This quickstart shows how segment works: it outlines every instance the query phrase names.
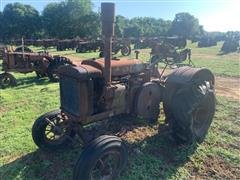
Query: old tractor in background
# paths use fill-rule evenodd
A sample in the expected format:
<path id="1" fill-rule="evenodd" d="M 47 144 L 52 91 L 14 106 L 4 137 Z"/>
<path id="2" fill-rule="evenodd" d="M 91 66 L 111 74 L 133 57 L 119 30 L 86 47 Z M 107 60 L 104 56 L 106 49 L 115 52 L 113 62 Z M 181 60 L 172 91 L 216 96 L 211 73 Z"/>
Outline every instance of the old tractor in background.
<path id="1" fill-rule="evenodd" d="M 100 48 L 102 44 L 102 40 L 91 40 L 87 41 L 79 42 L 76 48 L 76 53 L 83 53 L 90 52 L 94 51 L 95 53 L 99 48 L 100 50 Z"/>
<path id="2" fill-rule="evenodd" d="M 180 49 L 185 48 L 187 44 L 187 42 L 186 38 L 174 36 L 172 37 L 163 37 L 147 38 L 140 38 L 134 41 L 134 49 L 138 49 L 153 48 L 156 44 L 161 43 L 171 44 L 171 45 Z"/>
<path id="3" fill-rule="evenodd" d="M 54 151 L 65 148 L 73 141 L 74 136 L 78 135 L 81 141 L 85 147 L 78 160 L 74 169 L 73 179 L 80 179 L 84 180 L 95 179 L 116 179 L 122 170 L 126 166 L 127 158 L 127 150 L 123 141 L 118 137 L 110 135 L 104 135 L 97 137 L 90 135 L 88 129 L 92 127 L 97 123 L 111 118 L 118 117 L 119 124 L 121 124 L 120 115 L 124 115 L 140 117 L 151 123 L 156 122 L 160 115 L 160 108 L 163 108 L 166 117 L 165 122 L 171 129 L 172 137 L 179 143 L 192 143 L 196 141 L 200 143 L 204 140 L 213 119 L 215 110 L 214 77 L 210 70 L 203 68 L 194 68 L 187 66 L 174 69 L 169 75 L 163 75 L 159 70 L 157 66 L 158 62 L 167 63 L 160 58 L 152 62 L 144 63 L 138 59 L 131 59 L 133 60 L 112 58 L 112 37 L 114 33 L 115 9 L 114 3 L 102 3 L 101 8 L 102 32 L 104 39 L 104 58 L 100 59 L 89 59 L 84 61 L 78 66 L 64 66 L 59 68 L 60 80 L 60 109 L 49 112 L 39 117 L 34 123 L 32 129 L 33 140 L 40 149 Z"/>
<path id="4" fill-rule="evenodd" d="M 52 81 L 57 81 L 58 79 L 58 75 L 57 70 L 59 66 L 68 64 L 72 64 L 70 60 L 68 58 L 59 56 L 51 56 L 49 53 L 45 52 L 24 52 L 24 48 L 22 48 L 22 52 L 16 51 L 10 51 L 6 49 L 5 49 L 3 54 L 2 69 L 5 72 L 0 74 L 0 88 L 5 88 L 17 85 L 16 80 L 13 75 L 8 72 L 17 72 L 27 74 L 25 73 L 30 73 L 35 71 L 38 78 L 47 77 Z"/>
<path id="5" fill-rule="evenodd" d="M 57 51 L 63 51 L 71 49 L 69 50 L 75 50 L 77 47 L 79 43 L 84 42 L 84 40 L 77 38 L 73 39 L 70 39 L 58 40 L 56 44 L 56 47 Z"/>
<path id="6" fill-rule="evenodd" d="M 119 40 L 114 40 L 112 44 L 112 51 L 113 55 L 115 55 L 119 53 L 120 51 L 121 53 L 121 55 L 124 56 L 129 56 L 131 53 L 131 46 L 130 42 Z M 104 45 L 103 42 L 100 48 L 100 52 L 99 57 L 104 57 Z"/>
<path id="7" fill-rule="evenodd" d="M 161 62 L 165 64 L 165 69 L 164 67 L 163 72 L 168 67 L 172 68 L 184 66 L 194 66 L 194 64 L 192 60 L 191 59 L 191 49 L 186 47 L 181 45 L 181 46 L 176 43 L 174 43 L 173 39 L 172 42 L 171 42 L 163 40 L 161 42 L 157 43 L 154 44 L 151 50 L 151 58 L 150 62 L 154 64 L 159 64 L 157 63 Z M 188 61 L 186 64 L 185 60 L 189 60 Z M 174 39 L 177 40 L 179 39 Z"/>

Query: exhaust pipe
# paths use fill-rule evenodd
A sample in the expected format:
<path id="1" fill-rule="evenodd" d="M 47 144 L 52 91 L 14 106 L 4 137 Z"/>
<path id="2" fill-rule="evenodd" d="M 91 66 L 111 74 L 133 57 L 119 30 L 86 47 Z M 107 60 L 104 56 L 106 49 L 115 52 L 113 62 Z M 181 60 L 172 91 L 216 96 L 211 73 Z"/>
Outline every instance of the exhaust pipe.
<path id="1" fill-rule="evenodd" d="M 102 30 L 102 34 L 104 41 L 104 75 L 106 86 L 111 85 L 111 69 L 112 51 L 112 38 L 114 34 L 115 13 L 115 4 L 113 3 L 101 3 L 101 12 Z"/>

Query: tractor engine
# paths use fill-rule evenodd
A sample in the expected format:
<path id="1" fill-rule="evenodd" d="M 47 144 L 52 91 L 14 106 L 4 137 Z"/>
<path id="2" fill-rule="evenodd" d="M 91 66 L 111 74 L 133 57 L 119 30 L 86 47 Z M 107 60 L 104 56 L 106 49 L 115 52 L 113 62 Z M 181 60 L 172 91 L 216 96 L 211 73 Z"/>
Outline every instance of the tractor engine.
<path id="1" fill-rule="evenodd" d="M 139 60 L 130 60 L 126 59 L 116 60 L 112 60 L 111 69 L 111 75 L 112 83 L 106 95 L 106 86 L 103 74 L 104 74 L 104 59 L 92 59 L 83 61 L 80 66 L 64 66 L 59 69 L 60 79 L 60 85 L 61 107 L 62 111 L 68 115 L 72 119 L 79 121 L 84 124 L 114 115 L 128 113 L 133 111 L 133 97 L 140 85 L 149 80 L 146 72 L 145 74 L 146 64 L 144 64 Z"/>

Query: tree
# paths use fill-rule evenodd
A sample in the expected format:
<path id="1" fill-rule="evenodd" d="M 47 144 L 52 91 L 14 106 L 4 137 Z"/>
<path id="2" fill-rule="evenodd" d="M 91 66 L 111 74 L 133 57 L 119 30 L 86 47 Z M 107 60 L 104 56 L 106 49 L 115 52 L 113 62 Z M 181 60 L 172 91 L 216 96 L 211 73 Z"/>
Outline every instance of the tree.
<path id="1" fill-rule="evenodd" d="M 49 3 L 44 9 L 42 15 L 43 27 L 45 32 L 48 37 L 57 37 L 61 38 L 66 36 L 65 29 L 69 22 L 67 21 L 65 11 L 66 11 L 64 2 L 60 2 L 62 3 Z"/>
<path id="2" fill-rule="evenodd" d="M 73 38 L 77 36 L 82 37 L 87 33 L 85 31 L 84 33 L 84 28 L 85 24 L 90 23 L 85 21 L 88 21 L 82 17 L 89 15 L 88 17 L 93 16 L 92 9 L 92 5 L 90 0 L 69 0 L 64 2 L 58 3 L 51 3 L 49 4 L 44 8 L 42 18 L 43 18 L 44 28 L 45 29 L 47 34 L 51 37 L 62 38 Z M 93 28 L 91 31 L 95 31 Z"/>
<path id="3" fill-rule="evenodd" d="M 75 35 L 74 37 L 78 36 L 81 37 L 91 38 L 95 39 L 99 37 L 101 34 L 101 30 L 100 15 L 94 12 L 92 12 L 83 16 L 79 19 L 79 26 L 75 26 L 78 28 L 75 31 Z"/>
<path id="4" fill-rule="evenodd" d="M 3 21 L 4 21 L 2 12 L 0 12 L 0 23 L 1 21 L 0 26 L 0 41 L 4 40 L 3 39 L 3 29 L 4 29 L 3 25 Z"/>
<path id="5" fill-rule="evenodd" d="M 118 15 L 116 16 L 115 31 L 115 36 L 118 37 L 123 37 L 124 35 L 124 29 L 127 24 L 127 20 L 128 21 L 124 16 Z"/>
<path id="6" fill-rule="evenodd" d="M 41 26 L 41 23 L 39 14 L 37 10 L 31 6 L 29 5 L 24 5 L 20 3 L 16 3 L 12 4 L 7 4 L 4 9 L 3 12 L 2 19 L 3 17 L 2 27 L 3 25 L 3 35 L 5 39 L 8 38 L 22 38 L 20 37 L 29 38 L 33 38 L 39 30 Z"/>
<path id="7" fill-rule="evenodd" d="M 191 15 L 192 14 L 186 13 L 180 13 L 176 14 L 174 19 L 172 23 L 172 25 L 169 31 L 170 35 L 176 35 L 181 36 L 185 38 L 190 38 L 196 34 L 198 34 L 200 29 L 199 24 L 199 23 L 198 19 Z"/>

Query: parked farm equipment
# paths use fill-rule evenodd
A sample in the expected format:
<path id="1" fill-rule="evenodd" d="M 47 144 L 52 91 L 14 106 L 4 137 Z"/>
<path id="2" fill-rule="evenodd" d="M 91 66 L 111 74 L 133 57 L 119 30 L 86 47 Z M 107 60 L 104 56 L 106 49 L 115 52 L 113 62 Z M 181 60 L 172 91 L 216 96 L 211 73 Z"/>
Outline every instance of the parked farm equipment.
<path id="1" fill-rule="evenodd" d="M 182 37 L 172 36 L 174 37 L 163 37 L 147 38 L 141 38 L 139 39 L 134 42 L 134 49 L 140 49 L 149 48 L 153 48 L 156 44 L 160 43 L 164 43 L 171 44 L 173 46 L 180 48 L 185 48 L 187 43 L 186 39 Z"/>
<path id="2" fill-rule="evenodd" d="M 11 86 L 15 86 L 16 84 L 16 80 L 13 75 L 8 72 L 17 72 L 26 74 L 27 73 L 33 72 L 35 71 L 38 78 L 47 77 L 52 81 L 57 81 L 58 79 L 58 75 L 57 70 L 60 65 L 71 64 L 72 64 L 70 60 L 64 57 L 56 56 L 52 56 L 49 54 L 45 52 L 33 53 L 32 51 L 31 53 L 27 52 L 18 52 L 6 51 L 3 54 L 3 59 L 2 66 L 4 73 L 0 74 L 0 88 L 5 88 Z"/>
<path id="3" fill-rule="evenodd" d="M 131 53 L 131 48 L 130 43 L 128 43 L 124 42 L 116 40 L 114 42 L 113 40 L 112 47 L 112 51 L 113 55 L 115 55 L 119 53 L 120 51 L 122 55 L 123 56 L 129 56 Z M 104 44 L 102 44 L 100 50 L 99 58 L 100 57 L 104 57 Z"/>
<path id="4" fill-rule="evenodd" d="M 100 40 L 91 40 L 93 41 L 89 41 L 79 42 L 77 46 L 76 51 L 78 53 L 84 53 L 93 51 L 96 52 L 99 48 L 100 50 L 101 44 L 102 46 L 102 41 Z"/>
<path id="5" fill-rule="evenodd" d="M 127 59 L 112 59 L 112 40 L 114 23 L 115 11 L 113 3 L 102 3 L 101 9 L 102 13 L 102 31 L 104 39 L 104 59 L 91 59 L 83 61 L 81 65 L 77 66 L 64 66 L 59 69 L 60 79 L 60 99 L 61 105 L 59 110 L 52 111 L 42 115 L 35 122 L 32 128 L 32 133 L 33 139 L 37 146 L 42 149 L 55 151 L 58 149 L 66 148 L 72 141 L 75 135 L 78 135 L 85 147 L 76 164 L 73 175 L 73 179 L 116 179 L 119 174 L 126 164 L 127 160 L 127 151 L 123 141 L 119 138 L 115 136 L 104 135 L 93 139 L 86 138 L 87 128 L 94 123 L 125 114 L 143 118 L 149 122 L 155 122 L 159 119 L 160 108 L 162 104 L 166 117 L 166 122 L 172 130 L 172 134 L 176 141 L 183 143 L 202 142 L 209 129 L 215 111 L 214 76 L 208 69 L 204 68 L 181 67 L 176 69 L 170 74 L 166 76 L 159 74 L 153 76 L 152 72 L 158 72 L 157 61 L 144 63 L 138 59 L 129 60 Z"/>
<path id="6" fill-rule="evenodd" d="M 165 42 L 163 41 L 162 43 L 158 43 L 153 46 L 151 53 L 151 63 L 156 64 L 157 64 L 160 62 L 164 63 L 166 64 L 165 68 L 168 66 L 173 67 L 187 66 L 194 66 L 194 65 L 191 59 L 191 50 L 190 48 L 186 48 L 182 49 L 178 48 L 170 43 Z M 188 60 L 188 63 L 182 63 L 186 60 Z"/>

